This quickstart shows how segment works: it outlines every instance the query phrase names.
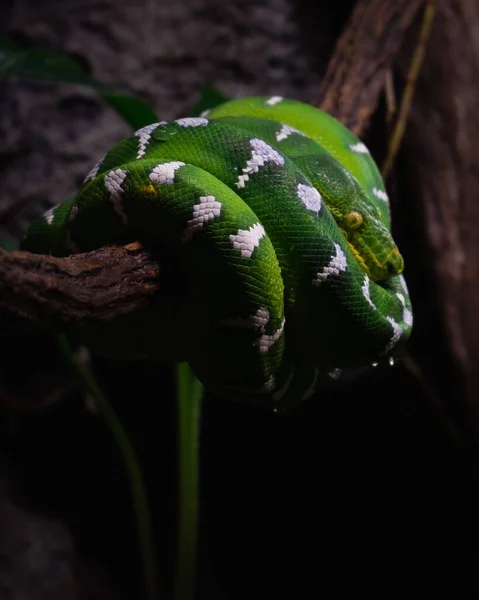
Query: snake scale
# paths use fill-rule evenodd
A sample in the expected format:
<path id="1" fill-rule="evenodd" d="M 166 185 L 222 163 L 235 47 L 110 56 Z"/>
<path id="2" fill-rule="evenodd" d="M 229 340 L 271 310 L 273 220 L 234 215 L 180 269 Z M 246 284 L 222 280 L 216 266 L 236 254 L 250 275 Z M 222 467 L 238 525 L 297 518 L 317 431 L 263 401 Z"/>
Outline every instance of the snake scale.
<path id="1" fill-rule="evenodd" d="M 397 353 L 412 332 L 412 309 L 403 271 L 404 262 L 391 235 L 388 198 L 379 171 L 366 146 L 338 121 L 317 108 L 278 96 L 245 98 L 229 101 L 198 116 L 147 125 L 113 147 L 90 171 L 76 197 L 49 210 L 27 230 L 21 246 L 29 251 L 62 255 L 95 249 L 118 240 L 160 241 L 177 260 L 188 295 L 182 321 L 186 332 L 184 354 L 197 378 L 218 394 L 270 406 L 286 406 L 311 396 L 325 375 L 335 369 L 363 365 Z M 157 344 L 168 347 L 169 339 L 158 334 Z"/>

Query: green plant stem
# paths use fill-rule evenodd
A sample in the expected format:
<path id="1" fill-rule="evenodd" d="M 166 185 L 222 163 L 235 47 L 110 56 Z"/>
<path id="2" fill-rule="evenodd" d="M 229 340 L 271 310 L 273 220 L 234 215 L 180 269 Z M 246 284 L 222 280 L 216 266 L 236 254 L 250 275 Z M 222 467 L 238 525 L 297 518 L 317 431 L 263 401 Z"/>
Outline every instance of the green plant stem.
<path id="1" fill-rule="evenodd" d="M 196 582 L 198 531 L 199 494 L 199 441 L 202 386 L 191 372 L 186 362 L 177 366 L 178 437 L 178 529 L 176 562 L 174 586 L 174 600 L 193 600 L 195 596 Z"/>
<path id="2" fill-rule="evenodd" d="M 90 370 L 74 353 L 67 339 L 62 333 L 56 336 L 61 356 L 72 369 L 82 386 L 93 398 L 122 455 L 131 492 L 134 510 L 137 522 L 139 547 L 142 559 L 143 574 L 146 600 L 159 600 L 160 596 L 158 573 L 158 563 L 146 488 L 134 449 L 116 413 L 103 393 Z"/>

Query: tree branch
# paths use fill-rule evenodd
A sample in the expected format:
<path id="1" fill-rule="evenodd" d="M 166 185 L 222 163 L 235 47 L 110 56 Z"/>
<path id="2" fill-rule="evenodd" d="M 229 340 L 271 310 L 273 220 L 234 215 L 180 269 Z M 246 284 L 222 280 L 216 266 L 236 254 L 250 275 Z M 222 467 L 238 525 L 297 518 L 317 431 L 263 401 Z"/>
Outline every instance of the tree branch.
<path id="1" fill-rule="evenodd" d="M 61 258 L 33 254 L 21 251 L 8 252 L 0 248 L 0 308 L 37 323 L 65 327 L 74 327 L 81 323 L 104 323 L 146 307 L 159 287 L 160 266 L 138 242 L 123 246 L 108 246 L 92 252 Z"/>
<path id="2" fill-rule="evenodd" d="M 386 74 L 393 65 L 401 47 L 406 33 L 424 0 L 396 0 L 392 2 L 385 0 L 359 0 L 355 6 L 345 30 L 339 38 L 322 82 L 317 103 L 319 107 L 339 120 L 358 136 L 362 135 L 372 114 L 377 106 L 380 95 L 385 85 Z"/>

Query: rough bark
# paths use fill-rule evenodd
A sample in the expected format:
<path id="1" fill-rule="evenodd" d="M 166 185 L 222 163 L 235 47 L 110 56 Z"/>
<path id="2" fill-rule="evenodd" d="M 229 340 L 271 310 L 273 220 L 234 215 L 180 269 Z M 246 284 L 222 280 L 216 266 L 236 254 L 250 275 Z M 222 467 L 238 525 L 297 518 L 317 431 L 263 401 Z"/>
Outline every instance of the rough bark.
<path id="1" fill-rule="evenodd" d="M 371 0 L 367 2 L 358 2 L 344 31 L 339 39 L 320 88 L 318 106 L 338 119 L 358 136 L 363 134 L 371 115 L 375 110 L 384 87 L 386 74 L 393 65 L 401 47 L 405 35 L 423 2 L 422 0 L 403 0 L 392 2 L 385 2 L 381 0 Z"/>
<path id="2" fill-rule="evenodd" d="M 138 242 L 123 246 L 108 246 L 93 252 L 61 258 L 33 254 L 21 251 L 7 252 L 0 249 L 0 308 L 39 324 L 72 327 L 88 324 L 96 325 L 145 308 L 152 296 L 159 288 L 158 278 L 160 266 Z"/>

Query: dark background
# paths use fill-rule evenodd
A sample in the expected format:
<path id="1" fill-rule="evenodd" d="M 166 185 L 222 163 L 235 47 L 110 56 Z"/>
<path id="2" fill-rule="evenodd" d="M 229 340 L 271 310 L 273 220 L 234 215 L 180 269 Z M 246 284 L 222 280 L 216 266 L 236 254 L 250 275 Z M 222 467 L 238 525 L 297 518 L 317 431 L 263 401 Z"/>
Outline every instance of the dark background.
<path id="1" fill-rule="evenodd" d="M 201 441 L 201 523 L 198 598 L 334 597 L 353 592 L 386 596 L 402 591 L 459 597 L 478 590 L 477 521 L 478 492 L 476 372 L 477 222 L 478 124 L 474 117 L 478 65 L 474 24 L 479 24 L 477 1 L 441 1 L 408 130 L 390 186 L 395 236 L 405 257 L 416 325 L 408 350 L 433 393 L 408 364 L 386 365 L 346 377 L 287 416 L 271 415 L 206 396 L 203 407 Z M 134 521 L 122 462 L 107 430 L 66 376 L 47 337 L 10 320 L 2 322 L 3 357 L 0 366 L 2 478 L 0 508 L 0 599 L 140 598 L 141 583 Z M 35 2 L 25 0 L 1 5 L 3 32 L 78 56 L 97 78 L 140 95 L 154 106 L 161 118 L 184 116 L 196 103 L 203 85 L 213 84 L 229 95 L 281 94 L 307 101 L 315 100 L 329 57 L 355 3 L 270 0 L 264 3 L 183 0 L 179 3 Z M 92 91 L 80 87 L 8 81 L 0 86 L 0 230 L 3 240 L 14 245 L 24 227 L 47 208 L 72 194 L 97 158 L 129 129 Z M 176 429 L 173 369 L 140 362 L 125 364 L 93 357 L 92 367 L 134 441 L 148 483 L 165 586 L 169 587 L 174 548 Z M 383 98 L 365 138 L 380 163 L 385 155 Z M 400 90 L 419 28 L 413 25 L 395 68 L 396 84 Z"/>

